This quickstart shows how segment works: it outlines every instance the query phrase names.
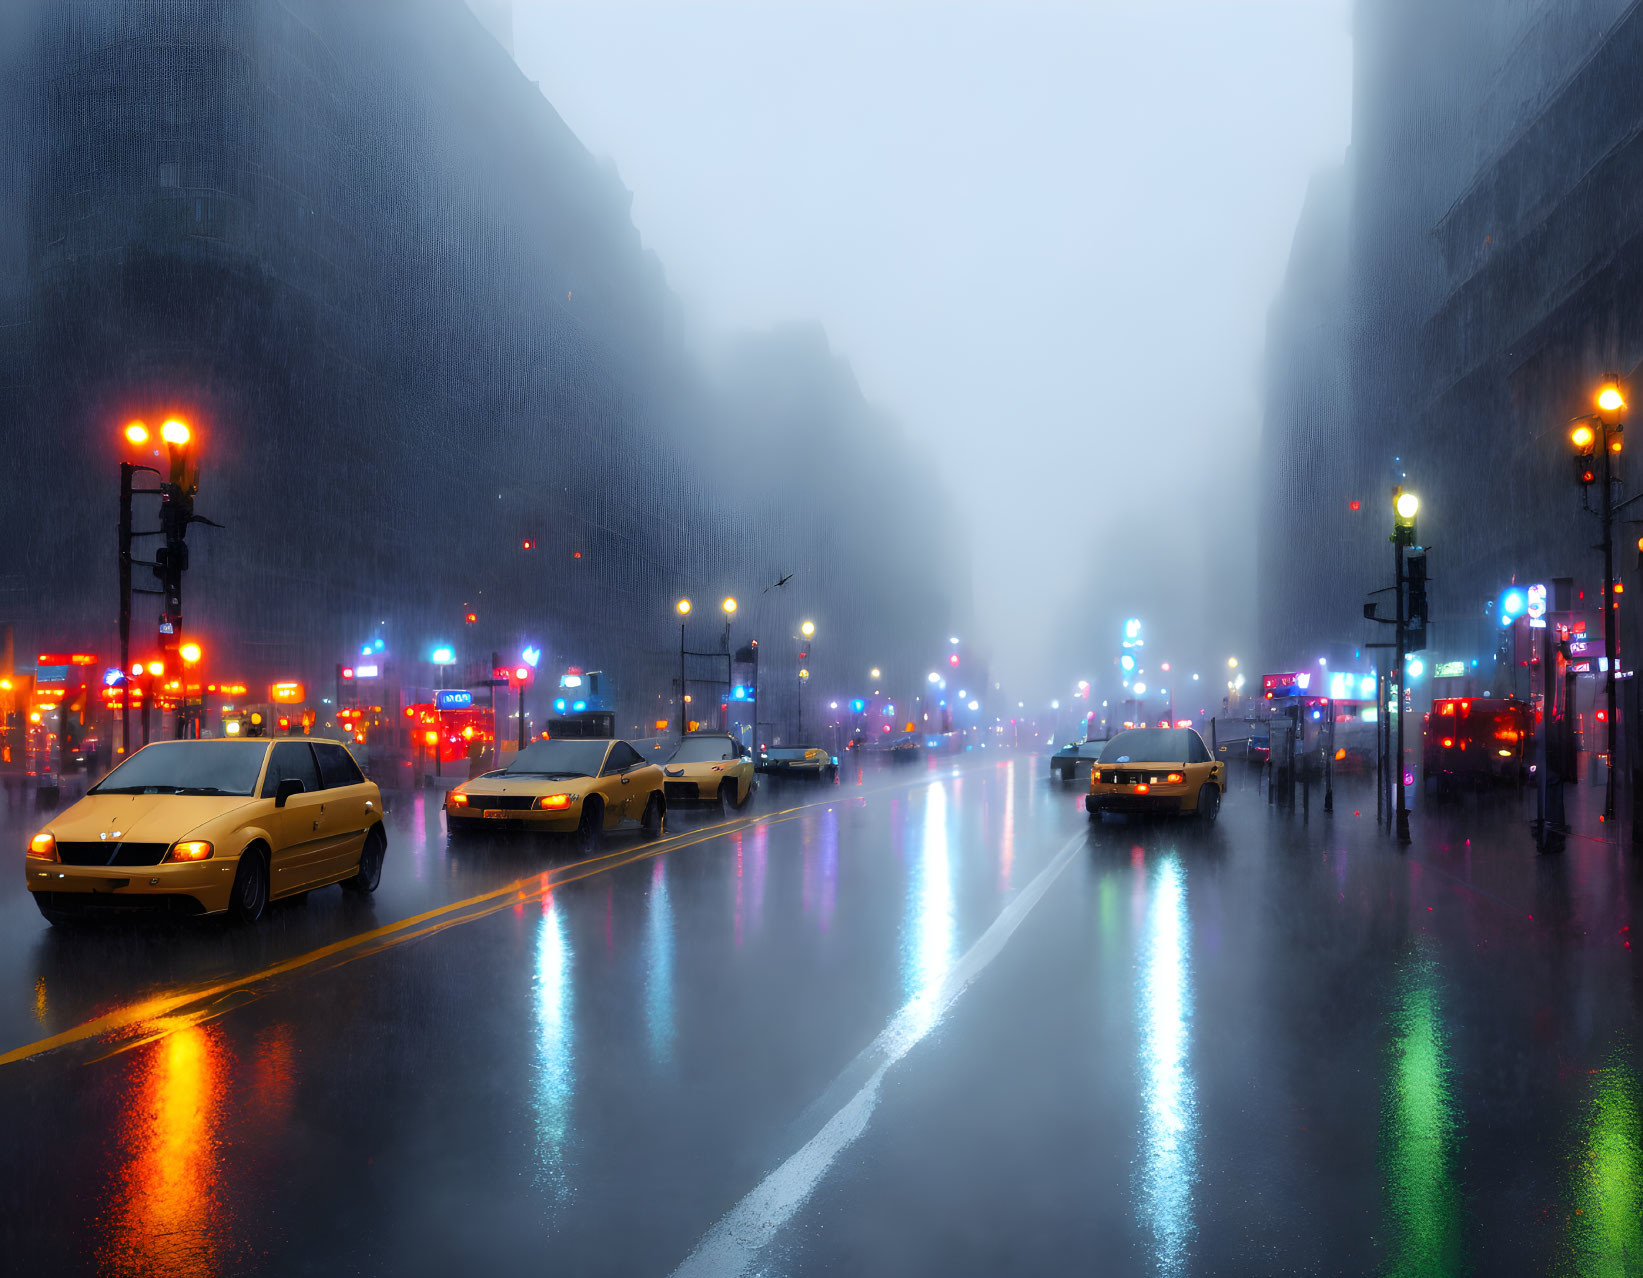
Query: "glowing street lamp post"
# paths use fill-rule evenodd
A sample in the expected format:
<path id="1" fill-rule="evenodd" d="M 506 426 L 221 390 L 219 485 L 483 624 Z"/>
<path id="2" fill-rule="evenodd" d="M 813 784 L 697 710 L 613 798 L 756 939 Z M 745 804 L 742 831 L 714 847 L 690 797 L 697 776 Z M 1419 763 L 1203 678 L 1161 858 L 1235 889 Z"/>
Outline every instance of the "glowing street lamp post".
<path id="1" fill-rule="evenodd" d="M 1396 798 L 1396 838 L 1403 843 L 1410 842 L 1405 778 L 1404 733 L 1404 701 L 1408 672 L 1406 667 L 1405 550 L 1415 543 L 1416 531 L 1415 519 L 1420 505 L 1417 495 L 1399 489 L 1394 495 L 1394 529 L 1396 600 L 1396 659 L 1394 669 L 1397 680 L 1396 704 L 1397 714 L 1395 766 Z"/>
<path id="2" fill-rule="evenodd" d="M 679 729 L 681 740 L 687 732 L 686 675 L 686 619 L 692 608 L 691 601 L 687 598 L 680 598 L 674 607 L 680 619 Z"/>
<path id="3" fill-rule="evenodd" d="M 796 730 L 796 739 L 802 741 L 803 737 L 802 722 L 804 690 L 809 677 L 809 670 L 801 663 L 809 657 L 810 642 L 816 630 L 813 621 L 805 620 L 800 624 L 800 633 L 804 648 L 800 653 L 801 665 L 798 672 Z"/>
<path id="4" fill-rule="evenodd" d="M 1594 449 L 1602 454 L 1601 479 L 1601 510 L 1604 569 L 1602 597 L 1604 620 L 1606 727 L 1607 758 L 1604 815 L 1611 822 L 1615 815 L 1615 775 L 1617 743 L 1616 669 L 1617 663 L 1617 619 L 1614 595 L 1613 524 L 1615 512 L 1613 498 L 1613 459 L 1622 451 L 1625 402 L 1615 374 L 1608 374 L 1596 397 L 1598 413 L 1576 422 L 1569 435 L 1579 460 L 1591 456 Z M 1579 476 L 1583 486 L 1591 481 L 1589 469 Z"/>

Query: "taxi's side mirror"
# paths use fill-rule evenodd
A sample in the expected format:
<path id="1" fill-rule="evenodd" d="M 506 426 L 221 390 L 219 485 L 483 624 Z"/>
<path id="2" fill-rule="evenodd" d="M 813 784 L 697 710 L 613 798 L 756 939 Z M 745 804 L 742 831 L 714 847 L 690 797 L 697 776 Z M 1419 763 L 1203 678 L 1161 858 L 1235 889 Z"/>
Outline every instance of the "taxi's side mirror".
<path id="1" fill-rule="evenodd" d="M 299 794 L 304 791 L 303 782 L 297 778 L 288 777 L 283 779 L 278 783 L 274 798 L 275 808 L 283 808 L 292 795 Z"/>

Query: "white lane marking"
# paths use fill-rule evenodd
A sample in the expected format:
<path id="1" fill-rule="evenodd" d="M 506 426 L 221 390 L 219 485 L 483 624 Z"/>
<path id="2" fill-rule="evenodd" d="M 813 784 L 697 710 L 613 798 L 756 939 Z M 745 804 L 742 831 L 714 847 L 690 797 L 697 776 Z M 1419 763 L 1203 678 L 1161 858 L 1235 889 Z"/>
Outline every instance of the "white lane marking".
<path id="1" fill-rule="evenodd" d="M 923 991 L 910 1000 L 842 1075 L 842 1079 L 869 1065 L 872 1073 L 809 1141 L 768 1175 L 704 1236 L 675 1272 L 672 1278 L 727 1278 L 750 1273 L 762 1251 L 808 1199 L 838 1156 L 866 1130 L 885 1074 L 938 1022 L 959 996 L 993 960 L 1088 837 L 1083 831 L 1073 836 L 1040 873 L 1009 902 L 965 955 L 951 968 L 933 995 Z"/>

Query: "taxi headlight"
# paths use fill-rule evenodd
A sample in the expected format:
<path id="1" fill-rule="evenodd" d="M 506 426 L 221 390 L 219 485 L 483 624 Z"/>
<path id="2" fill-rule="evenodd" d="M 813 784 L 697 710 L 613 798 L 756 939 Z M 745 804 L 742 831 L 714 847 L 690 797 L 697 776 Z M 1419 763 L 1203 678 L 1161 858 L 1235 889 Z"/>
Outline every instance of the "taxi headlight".
<path id="1" fill-rule="evenodd" d="M 58 860 L 54 836 L 50 833 L 43 832 L 31 837 L 26 854 L 30 857 L 53 861 Z"/>
<path id="2" fill-rule="evenodd" d="M 213 846 L 209 841 L 191 840 L 179 842 L 173 845 L 165 859 L 170 862 L 195 862 L 209 859 L 213 854 Z"/>
<path id="3" fill-rule="evenodd" d="M 562 810 L 569 807 L 572 797 L 568 794 L 556 794 L 543 796 L 537 799 L 535 805 L 538 809 L 549 810 Z"/>
<path id="4" fill-rule="evenodd" d="M 468 805 L 469 801 L 467 794 L 452 791 L 447 794 L 447 807 L 463 807 Z"/>
<path id="5" fill-rule="evenodd" d="M 1168 774 L 1165 779 L 1167 784 L 1180 784 L 1184 783 L 1185 779 L 1184 775 L 1180 773 L 1172 773 Z"/>

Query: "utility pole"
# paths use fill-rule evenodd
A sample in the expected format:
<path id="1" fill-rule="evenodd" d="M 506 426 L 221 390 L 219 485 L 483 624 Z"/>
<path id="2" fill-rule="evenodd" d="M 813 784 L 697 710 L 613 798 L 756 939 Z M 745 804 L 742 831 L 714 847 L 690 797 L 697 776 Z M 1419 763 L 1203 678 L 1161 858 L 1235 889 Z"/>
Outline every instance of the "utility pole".
<path id="1" fill-rule="evenodd" d="M 1607 759 L 1604 816 L 1611 823 L 1615 816 L 1615 775 L 1617 764 L 1617 715 L 1616 711 L 1617 623 L 1618 619 L 1614 596 L 1613 529 L 1613 458 L 1620 444 L 1620 429 L 1618 425 L 1610 427 L 1605 418 L 1603 423 L 1602 544 L 1604 560 L 1604 574 L 1602 596 L 1604 612 L 1604 644 L 1606 660 L 1605 685 L 1607 715 L 1606 730 Z"/>
<path id="2" fill-rule="evenodd" d="M 130 707 L 132 684 L 130 664 L 132 503 L 134 463 L 120 462 L 120 501 L 118 530 L 119 544 L 119 624 L 121 689 L 120 750 L 122 755 L 130 755 Z"/>

